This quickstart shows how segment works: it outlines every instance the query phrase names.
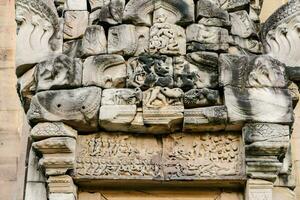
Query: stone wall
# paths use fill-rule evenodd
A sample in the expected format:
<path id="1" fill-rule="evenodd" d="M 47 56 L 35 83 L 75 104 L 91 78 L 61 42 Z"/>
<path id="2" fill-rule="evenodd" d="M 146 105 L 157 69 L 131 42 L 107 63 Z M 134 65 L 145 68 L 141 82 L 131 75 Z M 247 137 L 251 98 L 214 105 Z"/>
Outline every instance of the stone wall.
<path id="1" fill-rule="evenodd" d="M 13 191 L 19 190 L 20 194 L 18 199 L 22 199 L 22 182 L 24 175 L 25 158 L 26 153 L 27 135 L 27 127 L 22 125 L 24 123 L 22 110 L 21 112 L 19 102 L 17 98 L 15 84 L 16 82 L 14 62 L 15 50 L 15 38 L 14 5 L 14 1 L 4 1 L 0 1 L 0 10 L 3 11 L 0 15 L 0 25 L 1 34 L 0 43 L 0 64 L 0 81 L 2 88 L 0 95 L 0 149 L 2 153 L 0 155 L 0 199 L 16 199 L 18 194 Z M 221 193 L 218 191 L 208 191 L 199 194 L 192 192 L 194 196 L 211 196 L 214 198 L 219 195 L 224 196 L 229 195 L 228 199 L 235 199 L 225 192 Z M 109 191 L 102 194 L 93 194 L 105 199 L 107 195 L 110 198 L 117 198 L 114 196 L 122 196 L 121 198 L 126 199 L 129 192 L 116 194 Z M 277 6 L 282 3 L 274 0 L 267 5 L 263 11 L 262 18 L 265 19 L 273 9 L 271 5 Z M 155 191 L 153 195 L 164 196 L 169 196 L 162 190 L 158 195 Z M 295 167 L 297 172 L 298 160 L 295 152 Z M 297 142 L 297 135 L 294 133 L 295 143 Z M 21 168 L 17 174 L 18 165 Z M 182 192 L 177 195 L 185 196 Z M 278 189 L 280 194 L 284 193 Z M 16 184 L 18 179 L 20 184 Z M 139 195 L 133 193 L 135 197 Z M 83 193 L 82 196 L 87 195 Z M 152 195 L 153 191 L 150 192 Z"/>

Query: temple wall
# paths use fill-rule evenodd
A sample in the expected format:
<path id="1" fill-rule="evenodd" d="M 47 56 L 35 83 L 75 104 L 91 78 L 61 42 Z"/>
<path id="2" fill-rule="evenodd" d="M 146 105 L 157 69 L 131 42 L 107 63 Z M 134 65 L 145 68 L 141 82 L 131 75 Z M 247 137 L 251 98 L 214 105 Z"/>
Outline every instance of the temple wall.
<path id="1" fill-rule="evenodd" d="M 27 137 L 28 133 L 23 114 L 15 88 L 16 82 L 14 61 L 15 53 L 15 31 L 16 27 L 14 19 L 14 6 L 15 2 L 12 0 L 0 0 L 0 84 L 1 88 L 0 93 L 0 200 L 5 200 L 16 199 L 21 200 L 23 193 L 23 182 L 25 175 L 25 171 L 24 167 L 26 162 L 25 158 L 27 153 L 26 151 Z M 156 196 L 152 199 L 162 199 L 171 195 L 166 191 L 145 191 L 140 193 L 132 191 L 117 192 L 113 191 L 106 191 L 101 194 L 96 194 L 91 199 L 125 200 L 135 196 L 138 200 L 140 196 Z M 205 197 L 208 199 L 215 199 L 221 195 L 221 200 L 229 199 L 231 200 L 240 199 L 240 192 L 208 191 L 202 192 L 184 192 L 178 191 L 178 197 L 184 200 L 187 194 L 190 200 L 194 196 L 196 200 L 200 197 Z M 293 145 L 292 150 L 293 154 L 294 166 L 295 171 L 300 173 L 300 155 L 296 148 L 300 145 L 300 115 L 300 104 L 296 109 L 295 127 L 292 141 Z M 284 0 L 264 0 L 268 4 L 263 7 L 261 18 L 263 22 L 274 10 L 285 2 Z M 300 180 L 296 180 L 296 193 L 300 200 Z M 83 193 L 79 195 L 79 200 L 89 199 L 89 193 Z M 289 191 L 282 192 L 277 187 L 275 191 L 283 195 Z M 283 198 L 277 198 L 283 200 Z"/>

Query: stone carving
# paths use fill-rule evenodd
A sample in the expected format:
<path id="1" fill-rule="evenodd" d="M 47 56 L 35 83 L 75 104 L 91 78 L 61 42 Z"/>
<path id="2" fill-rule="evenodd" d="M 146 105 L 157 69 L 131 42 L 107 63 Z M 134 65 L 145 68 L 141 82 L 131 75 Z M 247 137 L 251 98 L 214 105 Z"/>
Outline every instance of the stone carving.
<path id="1" fill-rule="evenodd" d="M 280 8 L 265 22 L 261 32 L 261 38 L 264 45 L 265 52 L 276 59 L 282 62 L 291 67 L 300 66 L 299 51 L 299 45 L 300 41 L 299 36 L 299 22 L 300 5 L 298 0 L 291 0 Z"/>
<path id="2" fill-rule="evenodd" d="M 36 67 L 35 75 L 35 79 L 37 84 L 36 89 L 38 91 L 53 89 L 65 88 L 80 87 L 82 78 L 82 64 L 80 59 L 73 59 L 63 54 L 50 58 L 47 60 L 38 64 Z"/>
<path id="3" fill-rule="evenodd" d="M 69 170 L 74 168 L 75 158 L 75 153 L 76 141 L 74 138 L 64 137 L 56 137 L 54 138 L 50 138 L 36 142 L 32 143 L 33 148 L 42 154 L 44 156 L 39 160 L 39 164 L 45 168 L 46 175 L 63 175 Z"/>
<path id="4" fill-rule="evenodd" d="M 229 47 L 228 43 L 229 39 L 228 29 L 217 27 L 207 26 L 200 24 L 192 24 L 187 27 L 186 32 L 186 36 L 188 44 L 187 49 L 187 51 L 211 50 L 217 51 L 222 50 L 227 50 Z"/>
<path id="5" fill-rule="evenodd" d="M 65 10 L 80 10 L 78 11 L 82 10 L 80 11 L 84 10 L 87 10 L 87 1 L 79 0 L 65 0 L 64 9 Z"/>
<path id="6" fill-rule="evenodd" d="M 251 39 L 247 38 L 247 39 L 239 37 L 240 36 L 231 36 L 230 41 L 229 43 L 235 46 L 237 46 L 251 53 L 257 54 L 261 54 L 263 50 L 263 48 L 261 42 L 255 39 Z M 242 54 L 248 54 L 246 53 L 239 53 Z M 230 51 L 229 49 L 229 53 L 231 53 Z"/>
<path id="7" fill-rule="evenodd" d="M 125 25 L 114 26 L 109 28 L 108 39 L 108 53 L 114 54 L 127 55 L 134 55 L 137 49 L 138 45 L 138 38 L 137 38 L 135 26 L 131 25 L 127 25 L 123 24 Z"/>
<path id="8" fill-rule="evenodd" d="M 228 85 L 237 87 L 256 88 L 267 87 L 286 88 L 287 84 L 285 72 L 285 65 L 282 63 L 266 55 L 256 56 L 241 56 L 225 54 L 221 54 L 220 59 L 220 68 L 221 73 L 220 77 L 220 81 L 223 86 L 228 86 Z"/>
<path id="9" fill-rule="evenodd" d="M 247 200 L 272 200 L 273 198 L 272 189 L 273 191 L 273 185 L 271 182 L 267 181 L 254 179 L 251 179 L 247 181 L 245 196 Z"/>
<path id="10" fill-rule="evenodd" d="M 49 138 L 54 137 L 66 137 L 77 138 L 77 131 L 66 125 L 60 122 L 52 122 L 54 123 L 46 122 L 42 122 L 44 123 L 39 123 L 35 126 L 32 129 L 30 133 L 31 138 L 34 140 L 40 140 Z"/>
<path id="11" fill-rule="evenodd" d="M 151 26 L 152 24 L 152 18 L 153 18 L 152 14 L 154 10 L 154 5 L 153 0 L 131 0 L 126 4 L 123 17 L 123 22 L 128 22 L 132 23 L 136 25 L 140 25 Z"/>
<path id="12" fill-rule="evenodd" d="M 163 18 L 158 21 L 161 23 L 157 23 L 152 26 L 150 30 L 150 39 L 149 50 L 151 54 L 156 54 L 175 55 L 184 55 L 186 52 L 186 38 L 184 29 L 182 27 L 168 23 L 163 23 L 166 21 L 165 18 Z"/>
<path id="13" fill-rule="evenodd" d="M 196 7 L 197 18 L 216 19 L 223 25 L 226 26 L 230 25 L 229 16 L 228 12 L 221 8 L 219 3 L 216 2 L 218 1 L 212 0 L 201 0 L 197 1 L 197 9 Z"/>
<path id="14" fill-rule="evenodd" d="M 100 22 L 106 22 L 110 24 L 118 24 L 122 22 L 122 19 L 125 6 L 125 0 L 88 0 L 90 4 L 92 11 L 99 11 L 97 15 Z"/>
<path id="15" fill-rule="evenodd" d="M 256 123 L 254 124 L 246 124 L 243 130 L 243 136 L 245 144 L 246 159 L 247 169 L 247 175 L 253 178 L 258 178 L 267 180 L 274 181 L 279 173 L 283 165 L 283 159 L 285 156 L 289 147 L 289 138 L 290 134 L 289 130 L 289 126 L 287 126 L 276 124 Z"/>
<path id="16" fill-rule="evenodd" d="M 131 88 L 139 87 L 143 90 L 156 86 L 167 87 L 173 87 L 173 71 L 172 58 L 166 56 L 152 55 L 143 55 L 141 56 L 132 58 L 128 60 L 127 69 L 127 86 Z"/>
<path id="17" fill-rule="evenodd" d="M 178 88 L 171 89 L 166 87 L 161 87 L 157 86 L 147 90 L 147 91 L 143 92 L 143 116 L 145 125 L 159 125 L 162 129 L 161 131 L 157 131 L 157 133 L 162 132 L 167 132 L 171 131 L 172 132 L 180 130 L 181 125 L 183 117 L 183 109 L 184 111 L 183 100 L 184 94 L 182 90 Z"/>
<path id="18" fill-rule="evenodd" d="M 94 25 L 88 27 L 87 28 L 83 37 L 82 42 L 82 56 L 86 57 L 89 56 L 100 54 L 104 54 L 107 53 L 107 44 L 105 32 L 102 26 Z"/>
<path id="19" fill-rule="evenodd" d="M 76 200 L 77 194 L 77 188 L 73 181 L 72 177 L 71 177 L 67 175 L 63 175 L 59 176 L 50 176 L 47 181 L 48 185 L 48 192 L 49 200 L 55 200 L 59 199 L 68 200 Z"/>
<path id="20" fill-rule="evenodd" d="M 89 13 L 86 11 L 67 11 L 65 12 L 64 31 L 64 39 L 74 39 L 82 37 L 85 32 L 87 27 L 88 27 Z"/>
<path id="21" fill-rule="evenodd" d="M 199 107 L 216 105 L 221 104 L 221 99 L 218 91 L 216 90 L 205 89 L 207 88 L 203 89 L 193 89 L 189 91 L 184 94 L 184 104 L 185 108 L 194 108 Z"/>
<path id="22" fill-rule="evenodd" d="M 100 133 L 86 136 L 79 136 L 79 140 L 77 149 L 75 177 L 77 178 L 84 177 L 91 177 L 101 179 L 154 179 L 158 180 L 162 178 L 161 163 L 160 157 L 162 153 L 162 148 L 160 143 L 152 136 L 139 136 L 129 135 Z M 151 148 L 145 148 L 145 144 L 151 146 Z"/>
<path id="23" fill-rule="evenodd" d="M 225 87 L 225 104 L 228 110 L 228 114 L 230 122 L 247 121 L 263 122 L 276 123 L 292 123 L 293 121 L 292 101 L 288 89 L 272 88 L 249 88 L 245 89 L 233 87 Z"/>
<path id="24" fill-rule="evenodd" d="M 68 56 L 73 58 L 78 57 L 76 58 L 81 57 L 82 53 L 81 50 L 82 52 L 82 39 L 79 39 L 75 40 L 69 40 L 65 42 L 64 41 L 63 48 L 63 53 Z"/>
<path id="25" fill-rule="evenodd" d="M 150 29 L 148 27 L 142 26 L 138 26 L 134 27 L 136 28 L 137 39 L 138 45 L 134 55 L 137 56 L 141 55 L 139 54 L 144 54 L 148 52 L 149 52 L 149 48 L 150 34 Z"/>
<path id="26" fill-rule="evenodd" d="M 230 134 L 215 135 L 208 134 L 200 135 L 191 135 L 177 134 L 168 136 L 164 140 L 164 148 L 163 159 L 165 179 L 170 180 L 194 180 L 208 178 L 219 178 L 226 179 L 226 177 L 230 178 L 234 176 L 238 176 L 242 177 L 244 175 L 243 154 L 240 135 Z"/>
<path id="27" fill-rule="evenodd" d="M 211 107 L 198 108 L 190 109 L 186 109 L 184 110 L 184 114 L 183 131 L 186 132 L 208 132 L 206 131 L 212 132 L 216 131 L 225 130 L 227 123 L 228 118 L 227 114 L 227 110 L 225 106 L 215 106 Z"/>
<path id="28" fill-rule="evenodd" d="M 16 19 L 18 28 L 17 29 L 17 36 L 16 43 L 17 41 L 16 56 L 16 72 L 18 76 L 20 76 L 37 63 L 42 61 L 46 59 L 49 55 L 53 55 L 62 52 L 62 38 L 61 24 L 59 20 L 58 15 L 53 2 L 50 2 L 46 0 L 16 0 Z"/>
<path id="29" fill-rule="evenodd" d="M 139 125 L 137 122 L 141 116 L 137 115 L 137 106 L 141 106 L 142 96 L 142 91 L 138 88 L 134 89 L 108 89 L 104 90 L 102 96 L 100 112 L 99 123 L 101 127 L 108 131 L 114 131 L 135 132 L 139 131 L 143 132 L 143 123 Z M 141 120 L 142 122 L 142 117 Z"/>
<path id="30" fill-rule="evenodd" d="M 257 35 L 256 32 L 253 22 L 248 14 L 245 10 L 241 10 L 243 11 L 238 11 L 231 13 L 230 14 L 230 18 L 232 23 L 231 32 L 234 36 L 235 35 L 239 36 L 243 38 L 248 38 L 248 37 Z"/>
<path id="31" fill-rule="evenodd" d="M 76 163 L 75 179 L 83 178 L 110 179 L 139 179 L 143 180 L 147 179 L 154 180 L 197 180 L 211 178 L 215 179 L 220 178 L 230 179 L 233 177 L 244 177 L 243 153 L 241 140 L 240 136 L 236 134 L 214 135 L 194 135 L 174 134 L 159 140 L 152 136 L 145 136 L 117 134 L 100 133 L 86 136 L 79 136 L 78 145 L 76 156 Z M 152 148 L 144 148 L 145 143 Z"/>
<path id="32" fill-rule="evenodd" d="M 30 108 L 27 114 L 27 118 L 33 123 L 41 122 L 46 121 L 51 121 L 56 122 L 61 121 L 71 126 L 79 131 L 94 131 L 98 129 L 98 116 L 101 98 L 101 89 L 96 87 L 87 87 L 85 88 L 69 90 L 47 91 L 36 94 L 33 98 L 31 102 Z"/>
<path id="33" fill-rule="evenodd" d="M 179 87 L 185 91 L 192 89 L 208 88 L 216 88 L 218 85 L 218 56 L 216 53 L 204 52 L 196 52 L 188 54 L 186 57 L 174 57 L 174 86 Z"/>
<path id="34" fill-rule="evenodd" d="M 19 96 L 25 112 L 29 109 L 31 100 L 35 93 L 36 89 L 36 82 L 34 77 L 35 69 L 34 67 L 23 74 L 18 80 L 17 84 L 17 88 L 18 94 Z"/>
<path id="35" fill-rule="evenodd" d="M 125 86 L 126 76 L 126 67 L 124 58 L 122 56 L 113 54 L 111 55 L 101 55 L 88 57 L 85 61 L 83 65 L 83 84 L 84 86 L 88 86 L 93 85 L 105 88 L 116 88 L 123 87 Z"/>

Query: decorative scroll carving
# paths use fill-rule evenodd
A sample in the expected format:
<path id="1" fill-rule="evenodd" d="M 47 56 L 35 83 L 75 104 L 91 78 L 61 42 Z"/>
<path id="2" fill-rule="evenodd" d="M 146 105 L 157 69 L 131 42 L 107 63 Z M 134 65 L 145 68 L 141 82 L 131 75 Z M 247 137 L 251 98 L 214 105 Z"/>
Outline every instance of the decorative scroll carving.
<path id="1" fill-rule="evenodd" d="M 299 0 L 291 0 L 280 8 L 272 15 L 268 19 L 264 24 L 262 28 L 261 35 L 262 41 L 264 45 L 265 51 L 269 55 L 291 67 L 300 66 L 299 50 L 300 36 L 299 38 L 300 18 L 299 19 L 300 12 L 300 4 Z"/>
<path id="2" fill-rule="evenodd" d="M 135 88 L 135 87 L 139 87 L 143 90 L 156 86 L 167 87 L 173 87 L 173 71 L 172 58 L 166 56 L 152 55 L 143 55 L 138 57 L 132 58 L 128 60 L 127 71 L 127 75 L 128 77 L 127 82 L 127 86 Z"/>
<path id="3" fill-rule="evenodd" d="M 123 87 L 125 86 L 126 74 L 126 68 L 125 61 L 123 57 L 119 55 L 115 55 L 111 54 L 113 55 L 101 55 L 88 57 L 85 61 L 83 65 L 83 84 L 84 86 L 88 86 L 92 85 L 99 86 L 105 88 L 114 88 Z"/>
<path id="4" fill-rule="evenodd" d="M 243 38 L 247 38 L 253 35 L 255 36 L 256 35 L 256 30 L 252 20 L 251 20 L 249 15 L 248 14 L 245 10 L 241 11 L 237 11 L 232 13 L 230 13 L 230 18 L 232 23 L 231 32 L 234 36 L 235 35 L 239 36 Z"/>
<path id="5" fill-rule="evenodd" d="M 73 59 L 63 54 L 50 58 L 45 61 L 40 63 L 36 66 L 35 79 L 37 83 L 36 90 L 39 91 L 52 89 L 67 88 L 77 87 L 81 86 L 82 72 L 82 64 L 80 59 Z"/>
<path id="6" fill-rule="evenodd" d="M 182 27 L 168 23 L 162 23 L 166 21 L 163 17 L 159 22 L 161 22 L 153 25 L 150 30 L 150 39 L 149 50 L 151 54 L 158 53 L 156 54 L 175 55 L 184 55 L 186 52 L 186 38 L 184 29 Z"/>
<path id="7" fill-rule="evenodd" d="M 222 135 L 214 135 L 210 134 L 198 135 L 195 136 L 191 135 L 178 134 L 167 137 L 164 141 L 164 149 L 163 158 L 165 179 L 170 180 L 194 180 L 206 178 L 221 178 L 225 179 L 235 176 L 243 176 L 244 172 L 243 159 L 243 153 L 240 136 L 233 134 L 224 134 Z"/>
<path id="8" fill-rule="evenodd" d="M 151 26 L 152 24 L 152 13 L 154 9 L 154 5 L 153 0 L 131 0 L 126 4 L 123 17 L 123 21 L 128 22 L 130 22 L 136 25 L 140 25 Z"/>
<path id="9" fill-rule="evenodd" d="M 30 108 L 27 114 L 28 119 L 33 123 L 48 121 L 58 122 L 59 121 L 65 122 L 67 124 L 80 131 L 93 131 L 97 130 L 98 126 L 98 115 L 100 106 L 101 96 L 101 89 L 96 87 L 88 87 L 79 89 L 69 90 L 47 91 L 36 94 L 33 98 L 31 102 Z"/>
<path id="10" fill-rule="evenodd" d="M 62 51 L 62 34 L 60 22 L 58 18 L 58 15 L 53 2 L 46 0 L 16 0 L 16 19 L 18 27 L 17 32 L 16 64 L 17 69 L 17 75 L 20 76 L 25 72 L 32 67 L 37 63 L 42 61 L 48 58 L 48 56 L 63 52 Z"/>
<path id="11" fill-rule="evenodd" d="M 208 88 L 216 88 L 218 85 L 218 56 L 216 53 L 204 52 L 196 52 L 185 55 L 187 57 L 174 57 L 174 86 L 179 87 L 185 91 L 192 89 Z"/>
<path id="12" fill-rule="evenodd" d="M 116 134 L 112 135 L 101 133 L 100 134 L 85 136 L 79 136 L 79 141 L 77 151 L 76 161 L 77 163 L 75 172 L 77 177 L 91 177 L 103 179 L 158 179 L 158 180 L 162 178 L 161 163 L 160 157 L 162 153 L 162 148 L 160 143 L 152 136 L 146 136 L 120 135 Z M 146 144 L 152 148 L 145 148 L 145 144 Z"/>

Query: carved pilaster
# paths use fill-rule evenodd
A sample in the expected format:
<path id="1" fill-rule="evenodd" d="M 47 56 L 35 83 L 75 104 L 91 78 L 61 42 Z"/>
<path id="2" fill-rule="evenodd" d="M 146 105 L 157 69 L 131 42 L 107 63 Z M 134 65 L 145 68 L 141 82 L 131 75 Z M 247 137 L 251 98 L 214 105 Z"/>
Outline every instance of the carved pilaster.
<path id="1" fill-rule="evenodd" d="M 266 181 L 257 179 L 249 179 L 247 182 L 246 189 L 245 200 L 271 200 L 273 199 L 272 196 L 273 183 L 271 182 Z"/>
<path id="2" fill-rule="evenodd" d="M 74 183 L 72 177 L 71 177 L 67 175 L 63 175 L 61 176 L 50 176 L 47 181 L 48 185 L 48 196 L 49 200 L 76 200 L 77 198 L 77 187 Z"/>

